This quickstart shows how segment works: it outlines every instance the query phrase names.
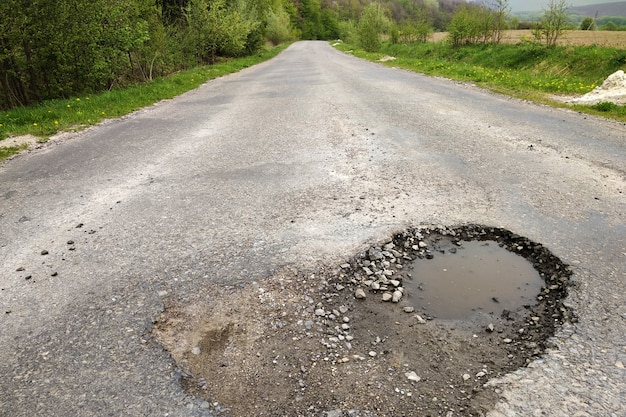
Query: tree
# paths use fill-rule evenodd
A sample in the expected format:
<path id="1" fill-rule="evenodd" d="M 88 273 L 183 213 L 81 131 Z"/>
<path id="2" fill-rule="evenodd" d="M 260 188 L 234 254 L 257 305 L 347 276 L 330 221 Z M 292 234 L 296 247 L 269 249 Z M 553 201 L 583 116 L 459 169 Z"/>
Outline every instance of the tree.
<path id="1" fill-rule="evenodd" d="M 272 8 L 266 13 L 266 36 L 269 41 L 276 45 L 289 40 L 293 38 L 293 27 L 292 27 L 289 15 L 282 5 L 278 5 L 276 9 Z"/>
<path id="2" fill-rule="evenodd" d="M 6 108 L 48 99 L 65 97 L 86 92 L 99 91 L 116 85 L 150 77 L 148 61 L 156 63 L 154 50 L 159 47 L 156 34 L 163 30 L 154 0 L 40 0 L 36 1 L 18 0 L 3 0 L 0 5 L 0 99 Z"/>
<path id="3" fill-rule="evenodd" d="M 155 4 L 160 10 L 161 15 L 163 19 L 164 23 L 169 25 L 181 22 L 184 18 L 184 14 L 189 0 L 155 0 Z"/>
<path id="4" fill-rule="evenodd" d="M 594 19 L 590 17 L 586 17 L 581 23 L 580 28 L 582 30 L 595 30 L 595 24 Z"/>
<path id="5" fill-rule="evenodd" d="M 567 26 L 568 16 L 568 6 L 565 0 L 549 0 L 548 9 L 544 10 L 543 16 L 539 23 L 534 30 L 533 33 L 537 40 L 543 40 L 548 47 L 552 47 L 556 46 L 558 39 L 561 37 Z"/>
<path id="6" fill-rule="evenodd" d="M 491 0 L 491 4 L 490 4 L 494 19 L 493 20 L 493 41 L 496 43 L 500 43 L 502 38 L 503 31 L 507 28 L 507 19 L 510 12 L 509 0 Z"/>
<path id="7" fill-rule="evenodd" d="M 300 12 L 302 20 L 301 29 L 303 39 L 309 39 L 311 40 L 322 39 L 323 28 L 322 21 L 321 6 L 319 0 L 301 0 L 302 3 Z"/>
<path id="8" fill-rule="evenodd" d="M 362 14 L 357 28 L 360 46 L 368 52 L 373 52 L 379 49 L 381 43 L 380 38 L 380 34 L 386 31 L 390 26 L 390 21 L 380 3 L 370 3 L 364 10 Z"/>
<path id="9" fill-rule="evenodd" d="M 409 43 L 418 42 L 422 43 L 426 42 L 432 33 L 433 29 L 432 25 L 428 21 L 424 19 L 419 20 L 410 22 L 406 22 L 399 27 L 399 41 L 405 43 Z"/>
<path id="10" fill-rule="evenodd" d="M 329 8 L 322 8 L 321 13 L 321 21 L 323 29 L 321 35 L 321 39 L 327 39 L 325 40 L 335 39 L 339 38 L 340 34 L 338 13 L 334 10 Z"/>
<path id="11" fill-rule="evenodd" d="M 184 46 L 187 52 L 195 56 L 199 63 L 213 63 L 218 55 L 229 56 L 241 55 L 246 49 L 248 37 L 257 27 L 258 23 L 249 16 L 249 10 L 243 0 L 229 1 L 227 6 L 227 0 L 190 0 L 185 10 L 186 27 L 185 42 Z"/>
<path id="12" fill-rule="evenodd" d="M 449 39 L 454 46 L 459 46 L 465 44 L 469 44 L 493 42 L 499 42 L 501 36 L 500 33 L 503 23 L 500 19 L 501 17 L 497 12 L 486 6 L 480 5 L 467 4 L 458 8 L 454 14 L 448 28 L 448 33 Z"/>

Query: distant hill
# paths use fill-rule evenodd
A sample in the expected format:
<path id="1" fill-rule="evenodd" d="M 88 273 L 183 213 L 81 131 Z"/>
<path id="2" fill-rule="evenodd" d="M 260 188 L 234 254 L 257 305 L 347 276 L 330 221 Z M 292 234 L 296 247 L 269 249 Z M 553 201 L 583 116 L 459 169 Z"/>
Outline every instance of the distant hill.
<path id="1" fill-rule="evenodd" d="M 509 0 L 509 4 L 514 15 L 515 14 L 521 12 L 539 12 L 547 8 L 549 1 L 547 0 Z M 582 7 L 587 6 L 597 7 L 603 4 L 609 5 L 609 3 L 618 5 L 618 11 L 617 16 L 623 16 L 626 12 L 626 5 L 624 1 L 618 0 L 567 0 L 566 4 L 576 7 Z M 594 8 L 593 14 L 595 14 L 595 10 Z"/>
<path id="2" fill-rule="evenodd" d="M 609 16 L 626 16 L 626 0 L 621 2 L 617 2 L 597 4 L 581 6 L 576 6 L 569 8 L 570 12 L 585 16 L 594 17 L 598 12 L 598 17 Z"/>

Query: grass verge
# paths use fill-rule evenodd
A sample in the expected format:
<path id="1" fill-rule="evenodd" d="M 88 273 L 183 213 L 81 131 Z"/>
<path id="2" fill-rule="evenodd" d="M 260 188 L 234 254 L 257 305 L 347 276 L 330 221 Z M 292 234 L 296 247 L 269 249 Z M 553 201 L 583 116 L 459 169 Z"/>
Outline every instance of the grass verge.
<path id="1" fill-rule="evenodd" d="M 17 108 L 6 111 L 0 111 L 0 160 L 24 150 L 23 146 L 2 147 L 3 140 L 10 136 L 33 135 L 45 141 L 47 137 L 62 131 L 80 130 L 109 118 L 120 117 L 164 99 L 171 98 L 198 87 L 209 80 L 235 72 L 270 59 L 285 49 L 289 45 L 282 45 L 251 56 L 225 60 L 213 65 L 199 67 L 154 80 L 150 82 L 135 85 L 127 88 L 67 99 L 51 100 L 38 105 Z"/>
<path id="2" fill-rule="evenodd" d="M 626 122 L 626 106 L 602 103 L 594 106 L 578 105 L 570 105 L 558 100 L 558 96 L 580 96 L 592 90 L 603 82 L 607 76 L 620 69 L 626 68 L 626 50 L 609 47 L 587 46 L 563 46 L 549 48 L 529 42 L 516 44 L 472 45 L 454 48 L 445 42 L 429 42 L 409 45 L 403 44 L 384 44 L 379 52 L 371 53 L 343 43 L 335 44 L 337 49 L 371 61 L 378 61 L 384 56 L 394 56 L 396 60 L 384 62 L 387 66 L 399 67 L 428 75 L 439 76 L 461 81 L 472 82 L 481 87 L 500 93 L 558 107 L 565 107 L 589 114 L 599 115 L 621 121 Z"/>
<path id="3" fill-rule="evenodd" d="M 22 144 L 24 145 L 16 146 L 0 147 L 0 161 L 11 156 L 16 154 L 23 150 L 27 149 L 28 145 L 26 144 Z"/>

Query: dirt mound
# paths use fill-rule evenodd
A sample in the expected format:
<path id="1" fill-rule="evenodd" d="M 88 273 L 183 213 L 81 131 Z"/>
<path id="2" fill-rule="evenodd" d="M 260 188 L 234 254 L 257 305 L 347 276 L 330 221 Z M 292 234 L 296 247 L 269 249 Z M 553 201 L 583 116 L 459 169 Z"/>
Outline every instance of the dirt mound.
<path id="1" fill-rule="evenodd" d="M 188 393 L 206 399 L 204 405 L 219 415 L 240 416 L 335 416 L 372 417 L 420 415 L 481 416 L 494 405 L 497 395 L 492 388 L 486 388 L 486 382 L 524 366 L 545 350 L 547 342 L 559 324 L 573 318 L 561 302 L 566 293 L 570 274 L 569 269 L 541 245 L 501 229 L 471 227 L 408 230 L 372 247 L 343 264 L 313 272 L 303 272 L 287 268 L 265 281 L 227 288 L 210 287 L 194 302 L 183 305 L 171 301 L 155 324 L 154 336 L 171 354 L 183 372 L 182 384 Z M 492 312 L 486 311 L 466 321 L 444 321 L 429 316 L 428 311 L 414 308 L 406 303 L 411 296 L 405 284 L 413 278 L 406 268 L 411 262 L 428 260 L 472 240 L 491 240 L 530 261 L 545 282 L 535 304 L 504 311 L 494 302 Z M 382 301 L 393 291 L 402 293 L 398 300 Z"/>
<path id="2" fill-rule="evenodd" d="M 608 77 L 601 86 L 597 87 L 592 91 L 579 98 L 572 99 L 570 102 L 574 104 L 578 104 L 591 105 L 603 102 L 611 102 L 615 104 L 623 105 L 626 104 L 626 74 L 621 69 Z"/>

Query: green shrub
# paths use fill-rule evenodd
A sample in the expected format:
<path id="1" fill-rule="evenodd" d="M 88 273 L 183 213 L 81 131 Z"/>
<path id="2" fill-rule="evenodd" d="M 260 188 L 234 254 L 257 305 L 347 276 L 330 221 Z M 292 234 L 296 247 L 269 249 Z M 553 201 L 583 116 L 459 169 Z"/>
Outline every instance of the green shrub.
<path id="1" fill-rule="evenodd" d="M 271 9 L 267 12 L 266 21 L 266 31 L 265 31 L 267 39 L 275 45 L 291 40 L 293 36 L 293 27 L 292 27 L 289 15 L 283 7 L 279 7 L 277 10 Z"/>
<path id="2" fill-rule="evenodd" d="M 372 52 L 379 50 L 381 45 L 380 35 L 388 30 L 391 25 L 389 18 L 385 15 L 385 11 L 379 3 L 372 3 L 364 9 L 357 28 L 359 39 L 359 44 L 365 51 Z"/>
<path id="3" fill-rule="evenodd" d="M 582 30 L 595 30 L 595 24 L 594 19 L 590 17 L 586 17 L 581 23 L 580 28 Z"/>
<path id="4" fill-rule="evenodd" d="M 591 106 L 591 107 L 596 110 L 603 112 L 608 112 L 616 110 L 618 107 L 615 103 L 611 102 L 602 102 Z"/>
<path id="5" fill-rule="evenodd" d="M 359 45 L 359 35 L 357 27 L 354 21 L 350 20 L 346 21 L 341 21 L 339 24 L 339 33 L 341 40 L 348 44 L 353 45 Z"/>
<path id="6" fill-rule="evenodd" d="M 449 35 L 449 39 L 453 46 L 458 46 L 471 44 L 492 42 L 497 43 L 500 41 L 502 32 L 505 26 L 506 10 L 506 2 L 500 0 L 499 4 L 502 9 L 495 10 L 484 5 L 465 4 L 457 9 L 453 16 L 448 29 Z"/>

